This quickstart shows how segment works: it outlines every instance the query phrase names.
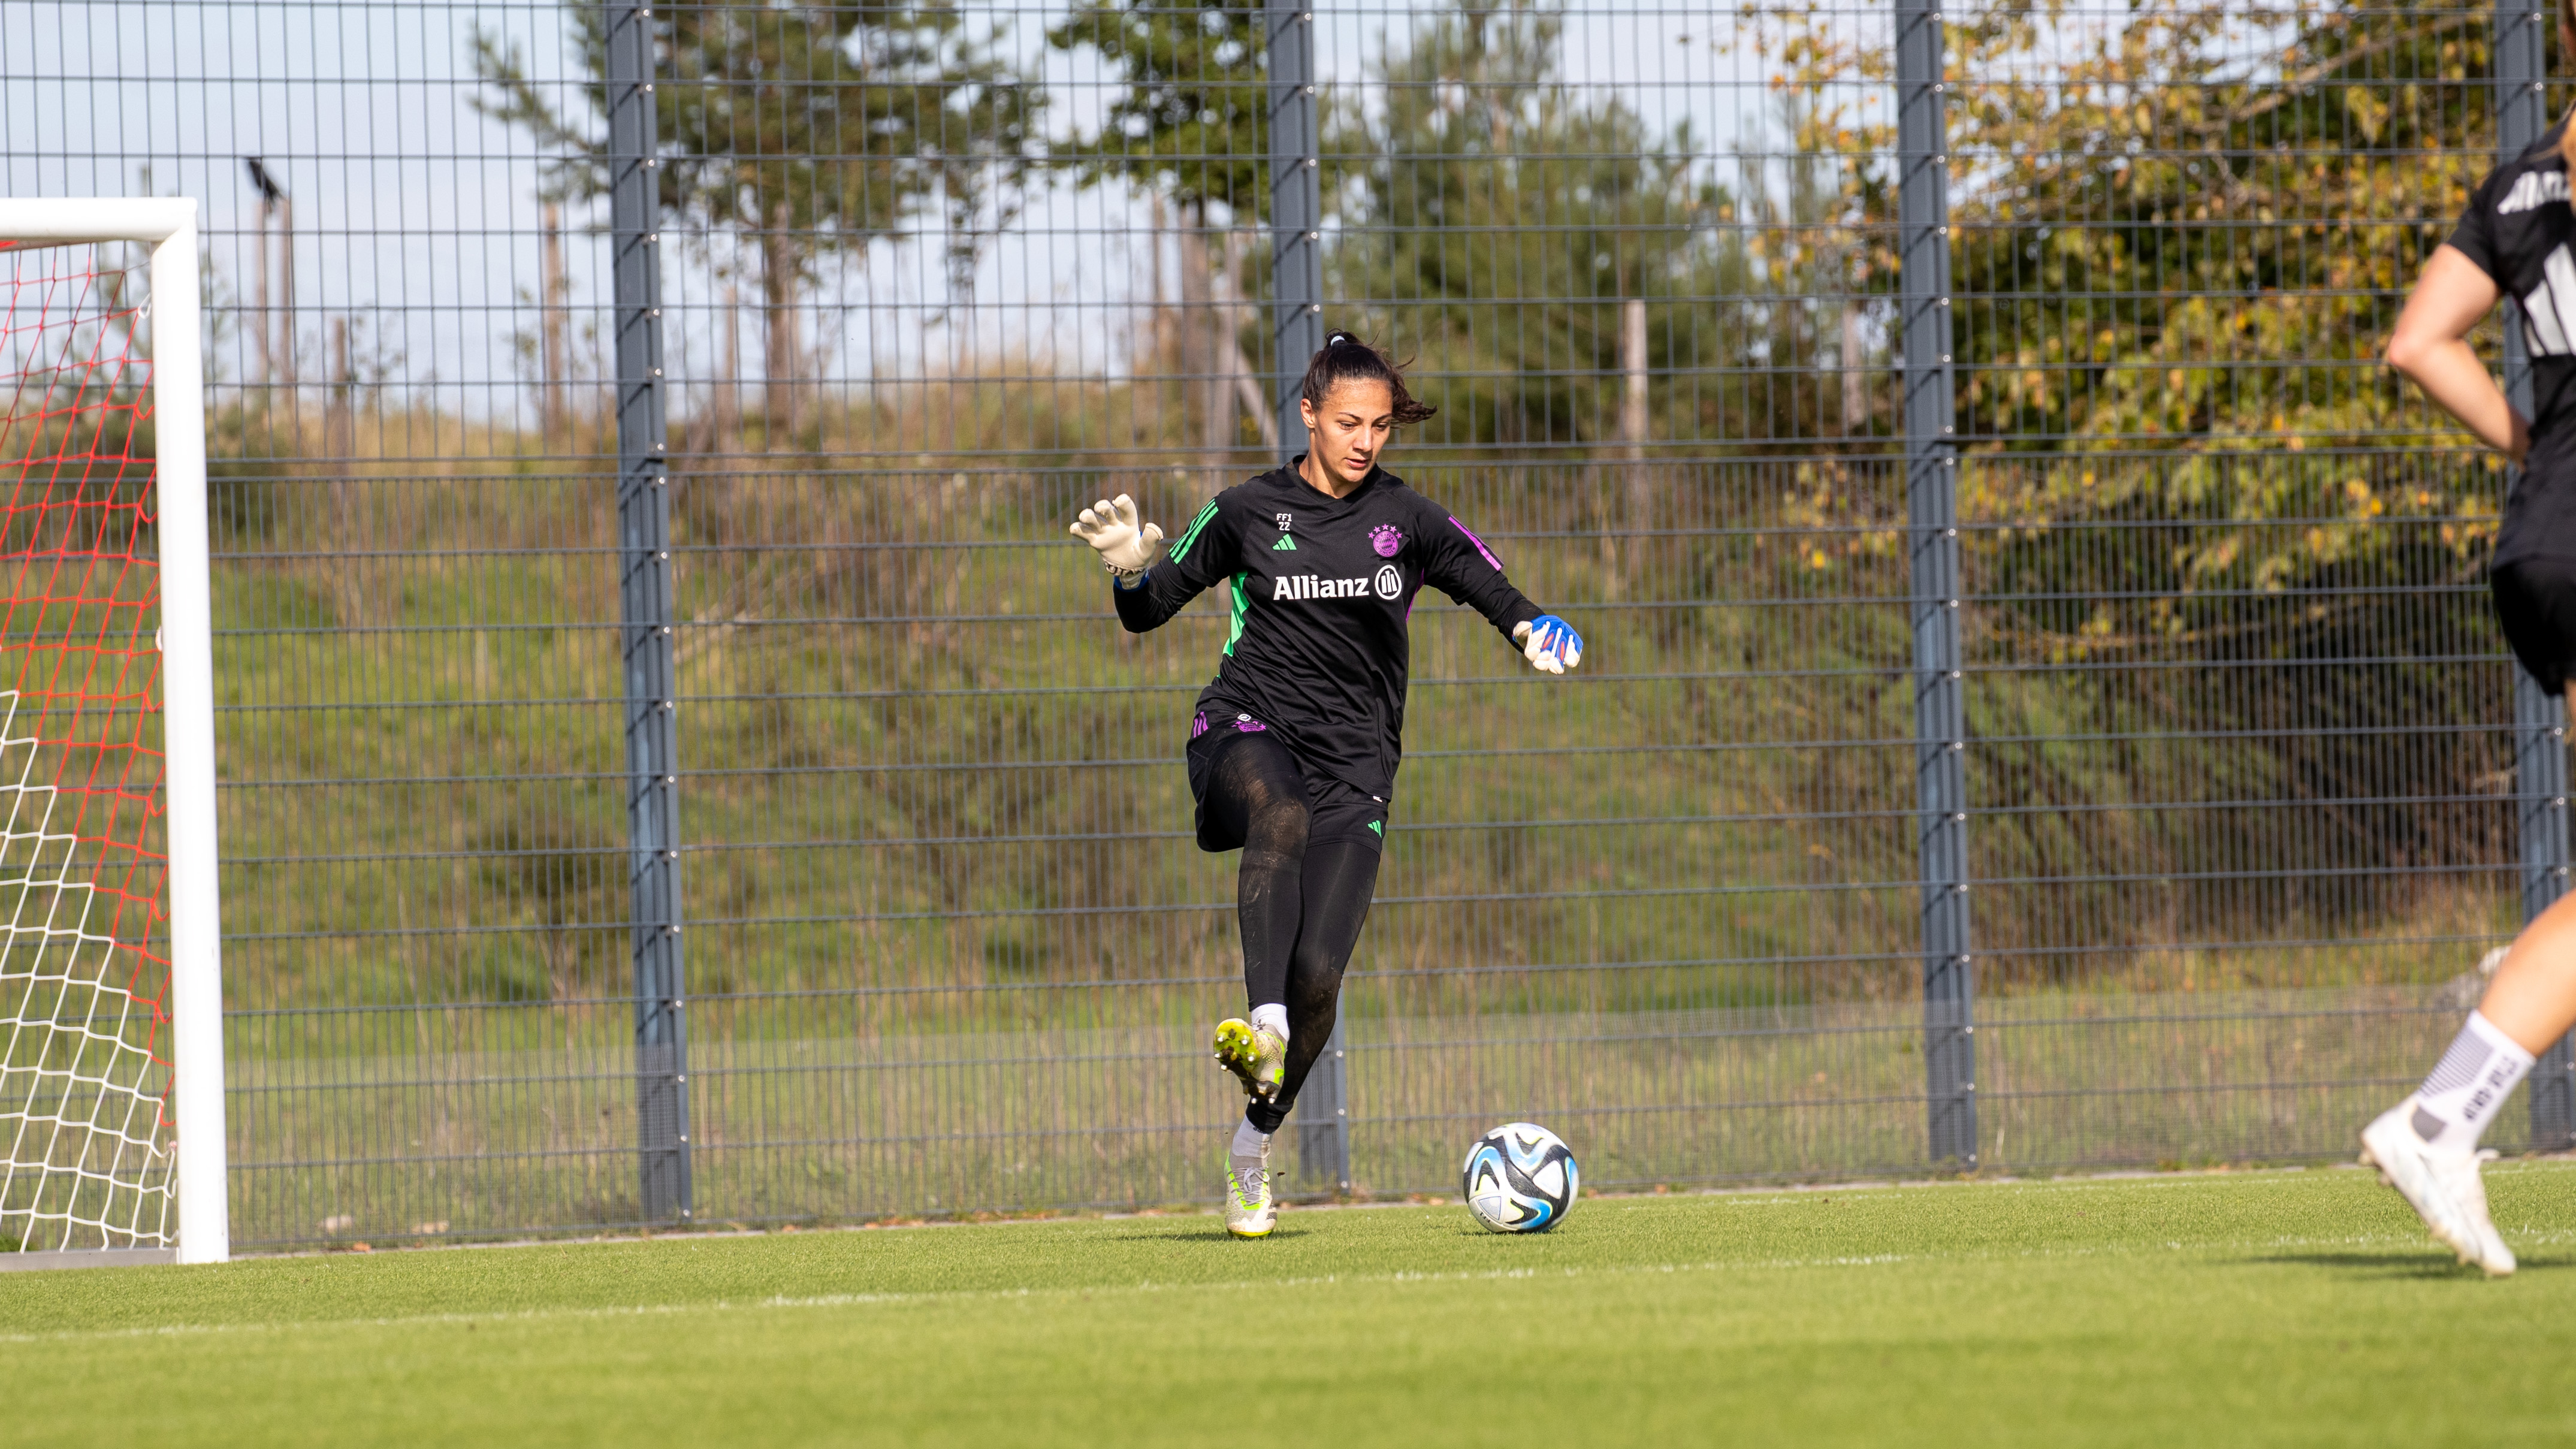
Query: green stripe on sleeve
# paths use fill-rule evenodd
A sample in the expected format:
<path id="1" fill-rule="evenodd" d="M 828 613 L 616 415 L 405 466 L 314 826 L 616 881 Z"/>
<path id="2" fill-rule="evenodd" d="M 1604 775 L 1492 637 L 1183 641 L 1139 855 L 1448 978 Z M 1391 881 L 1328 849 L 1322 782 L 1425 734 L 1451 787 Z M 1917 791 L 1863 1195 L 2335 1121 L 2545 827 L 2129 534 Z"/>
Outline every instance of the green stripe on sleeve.
<path id="1" fill-rule="evenodd" d="M 1246 574 L 1239 573 L 1232 579 L 1230 631 L 1224 651 L 1224 656 L 1231 657 L 1235 646 L 1245 631 L 1249 600 L 1245 586 Z"/>
<path id="2" fill-rule="evenodd" d="M 1170 560 L 1175 563 L 1181 562 L 1207 525 L 1213 520 L 1218 511 L 1218 503 L 1211 500 L 1199 513 L 1169 554 Z"/>

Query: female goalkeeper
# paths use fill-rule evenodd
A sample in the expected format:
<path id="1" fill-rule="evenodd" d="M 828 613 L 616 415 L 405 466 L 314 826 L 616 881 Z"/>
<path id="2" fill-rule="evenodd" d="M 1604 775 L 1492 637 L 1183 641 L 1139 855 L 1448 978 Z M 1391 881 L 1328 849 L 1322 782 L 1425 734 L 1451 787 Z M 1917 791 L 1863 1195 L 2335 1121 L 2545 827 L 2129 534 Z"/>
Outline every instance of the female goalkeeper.
<path id="1" fill-rule="evenodd" d="M 1228 1147 L 1225 1222 L 1236 1237 L 1264 1237 L 1275 1223 L 1267 1149 L 1334 1026 L 1340 981 L 1371 903 L 1400 754 L 1409 660 L 1408 621 L 1416 593 L 1426 582 L 1484 615 L 1541 671 L 1558 675 L 1579 663 L 1582 641 L 1565 621 L 1544 613 L 1513 588 L 1493 551 L 1460 521 L 1377 465 L 1396 428 L 1431 416 L 1383 353 L 1339 332 L 1313 358 L 1300 389 L 1308 449 L 1291 463 L 1228 489 L 1207 505 L 1158 563 L 1162 533 L 1124 496 L 1085 508 L 1071 528 L 1107 565 L 1120 620 L 1131 633 L 1157 628 L 1205 589 L 1225 585 L 1232 619 L 1216 675 L 1197 699 L 1185 756 L 1203 851 L 1243 850 L 1237 892 L 1249 1018 L 1224 1020 L 1214 1031 L 1215 1058 L 1240 1078 L 1251 1102 Z"/>
<path id="2" fill-rule="evenodd" d="M 2567 186 L 2576 143 L 2564 121 L 2531 149 L 2494 171 L 2476 191 L 2456 232 L 2430 259 L 2398 322 L 2387 359 L 2487 444 L 2520 465 L 2523 474 L 2507 499 L 2489 579 L 2503 634 L 2523 666 L 2550 695 L 2561 697 L 2576 662 L 2576 264 L 2570 264 L 2576 226 Z M 2493 1276 L 2512 1273 L 2516 1261 L 2492 1225 L 2480 1177 L 2478 1139 L 2539 1054 L 2576 1024 L 2576 894 L 2560 898 L 2515 940 L 2476 1011 L 2419 1089 L 2362 1130 L 2363 1152 L 2445 1243 Z M 2514 297 L 2531 358 L 2535 417 L 2516 413 L 2465 338 L 2506 294 Z M 2576 0 L 2559 0 L 2561 52 L 2576 51 Z"/>

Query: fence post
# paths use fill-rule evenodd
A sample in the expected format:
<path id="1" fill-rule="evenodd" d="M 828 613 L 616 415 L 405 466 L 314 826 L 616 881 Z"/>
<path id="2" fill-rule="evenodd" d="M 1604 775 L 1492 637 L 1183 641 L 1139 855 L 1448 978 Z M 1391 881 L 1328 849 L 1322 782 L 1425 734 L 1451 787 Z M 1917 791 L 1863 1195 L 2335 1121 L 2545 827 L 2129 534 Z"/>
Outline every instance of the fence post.
<path id="1" fill-rule="evenodd" d="M 1943 76 L 1944 41 L 1939 0 L 1896 0 L 1900 279 L 1918 785 L 1919 857 L 1929 1157 L 1973 1169 L 1978 1159 L 1964 750 L 1967 736 L 1961 642 L 1961 555 L 1957 526 L 1957 459 L 1951 366 L 1952 343 Z"/>
<path id="2" fill-rule="evenodd" d="M 1313 9 L 1309 0 L 1266 0 L 1270 181 L 1274 260 L 1275 407 L 1283 460 L 1301 451 L 1306 437 L 1296 390 L 1308 363 L 1323 341 L 1321 257 L 1320 151 Z M 1327 1176 L 1343 1191 L 1351 1185 L 1346 1033 L 1339 1020 L 1300 1097 L 1299 1152 L 1300 1168 L 1310 1179 Z"/>
<path id="3" fill-rule="evenodd" d="M 1314 14 L 1309 0 L 1266 0 L 1271 212 L 1274 246 L 1275 401 L 1282 454 L 1290 457 L 1302 449 L 1305 435 L 1295 392 L 1310 358 L 1322 345 L 1320 151 L 1314 57 Z"/>
<path id="4" fill-rule="evenodd" d="M 686 1219 L 692 1214 L 678 848 L 672 570 L 661 317 L 652 21 L 649 6 L 618 0 L 608 8 L 607 84 L 613 249 L 618 453 L 617 500 L 637 1053 L 638 1135 L 642 1215 L 647 1222 Z"/>
<path id="5" fill-rule="evenodd" d="M 2562 895 L 2568 886 L 2569 848 L 2567 817 L 2568 777 L 2564 710 L 2518 664 L 2515 668 L 2515 768 L 2524 920 L 2534 919 Z M 2512 159 L 2537 141 L 2545 130 L 2545 9 L 2520 0 L 2499 0 L 2494 16 L 2493 75 L 2500 161 Z M 2531 1139 L 2539 1151 L 2576 1146 L 2576 1059 L 2564 1037 L 2543 1054 L 2528 1079 Z M 2532 407 L 2531 370 L 2516 300 L 2508 297 L 2504 347 L 2506 389 L 2513 405 L 2527 417 Z M 2509 477 L 2509 486 L 2519 486 L 2519 470 Z"/>

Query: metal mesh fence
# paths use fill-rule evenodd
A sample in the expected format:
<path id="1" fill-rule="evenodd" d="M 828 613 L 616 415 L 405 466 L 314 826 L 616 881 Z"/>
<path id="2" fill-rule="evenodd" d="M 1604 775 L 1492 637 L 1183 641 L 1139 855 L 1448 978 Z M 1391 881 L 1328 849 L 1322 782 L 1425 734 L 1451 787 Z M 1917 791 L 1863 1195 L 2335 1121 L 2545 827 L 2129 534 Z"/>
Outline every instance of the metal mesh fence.
<path id="1" fill-rule="evenodd" d="M 1231 860 L 1195 849 L 1179 750 L 1224 627 L 1212 603 L 1130 638 L 1062 527 L 1083 502 L 1128 491 L 1168 528 L 1280 454 L 1281 351 L 1328 322 L 1388 345 L 1438 412 L 1389 464 L 1492 541 L 1525 591 L 1586 631 L 1579 674 L 1543 681 L 1445 599 L 1418 612 L 1407 749 L 1378 896 L 1345 997 L 1339 1076 L 1299 1111 L 1344 1113 L 1354 1191 L 1445 1192 L 1467 1140 L 1495 1119 L 1551 1123 L 1605 1188 L 1809 1175 L 2327 1157 L 2427 1063 L 2565 848 L 2541 754 L 2485 602 L 2483 560 L 2505 481 L 2375 362 L 2400 295 L 2496 152 L 2499 11 L 2432 7 L 1953 7 L 1929 72 L 1899 61 L 1903 8 L 1508 4 L 957 5 L 25 5 L 0 14 L 0 173 L 16 194 L 184 193 L 205 199 L 212 291 L 216 584 L 236 1236 L 257 1243 L 819 1218 L 1206 1200 L 1238 1099 L 1204 1037 L 1240 1000 Z M 1291 1185 L 1332 1190 L 1342 1139 L 1292 1133 Z M 1289 124 L 1312 125 L 1311 227 L 1300 212 Z M 1965 720 L 1948 765 L 1927 696 Z M 1947 541 L 1955 585 L 1927 585 L 1926 543 Z M 1973 994 L 1926 1013 L 1926 970 Z M 651 165 L 610 123 L 651 118 Z M 638 993 L 642 957 L 681 973 Z"/>

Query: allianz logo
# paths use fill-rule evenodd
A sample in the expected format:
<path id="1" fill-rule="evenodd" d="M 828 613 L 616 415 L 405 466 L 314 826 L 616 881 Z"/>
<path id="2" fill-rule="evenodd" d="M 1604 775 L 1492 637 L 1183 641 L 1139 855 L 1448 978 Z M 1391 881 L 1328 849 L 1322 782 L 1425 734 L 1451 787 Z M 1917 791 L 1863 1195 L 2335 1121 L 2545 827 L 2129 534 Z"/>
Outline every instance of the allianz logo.
<path id="1" fill-rule="evenodd" d="M 2533 209 L 2551 202 L 2563 202 L 2569 199 L 2568 175 L 2563 171 L 2535 171 L 2522 175 L 2497 206 L 2498 214 L 2512 214 Z"/>
<path id="2" fill-rule="evenodd" d="M 1403 579 L 1396 567 L 1391 564 L 1380 567 L 1371 577 L 1327 578 L 1311 574 L 1285 575 L 1273 578 L 1273 601 L 1301 601 L 1367 597 L 1372 594 L 1381 600 L 1394 601 L 1403 593 Z"/>
<path id="3" fill-rule="evenodd" d="M 2568 246 L 2560 244 L 2544 260 L 2542 284 L 2521 299 L 2526 340 L 2534 356 L 2561 357 L 2576 355 L 2576 258 L 2572 258 Z"/>

